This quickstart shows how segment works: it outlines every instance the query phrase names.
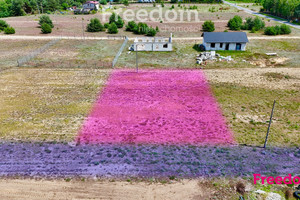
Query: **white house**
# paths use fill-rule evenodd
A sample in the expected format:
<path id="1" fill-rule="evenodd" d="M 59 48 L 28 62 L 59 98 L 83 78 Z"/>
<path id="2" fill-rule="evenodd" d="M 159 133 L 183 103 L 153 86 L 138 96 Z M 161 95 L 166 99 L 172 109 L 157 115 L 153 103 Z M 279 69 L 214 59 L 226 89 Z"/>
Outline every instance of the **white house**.
<path id="1" fill-rule="evenodd" d="M 245 51 L 246 49 L 246 45 L 249 41 L 245 32 L 204 32 L 202 36 L 203 36 L 203 45 L 206 51 L 207 50 L 230 50 Z"/>
<path id="2" fill-rule="evenodd" d="M 83 9 L 95 10 L 99 10 L 99 2 L 97 1 L 87 1 L 87 2 L 83 4 Z"/>

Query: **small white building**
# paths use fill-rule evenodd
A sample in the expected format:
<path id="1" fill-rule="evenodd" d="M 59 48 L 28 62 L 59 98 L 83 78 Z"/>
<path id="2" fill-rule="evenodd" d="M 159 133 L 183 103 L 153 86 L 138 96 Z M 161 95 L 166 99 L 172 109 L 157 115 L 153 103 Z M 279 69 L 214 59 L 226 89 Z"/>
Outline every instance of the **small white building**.
<path id="1" fill-rule="evenodd" d="M 203 45 L 205 49 L 203 50 L 230 50 L 245 51 L 246 49 L 246 45 L 249 41 L 245 32 L 204 32 L 202 36 L 203 36 Z"/>
<path id="2" fill-rule="evenodd" d="M 99 10 L 99 2 L 97 1 L 88 1 L 83 4 L 83 9 L 96 10 L 96 11 Z"/>
<path id="3" fill-rule="evenodd" d="M 139 51 L 171 51 L 173 50 L 172 45 L 172 33 L 169 38 L 157 37 L 137 37 L 134 41 L 134 45 L 133 43 L 129 49 L 129 50 L 134 51 L 138 50 Z"/>

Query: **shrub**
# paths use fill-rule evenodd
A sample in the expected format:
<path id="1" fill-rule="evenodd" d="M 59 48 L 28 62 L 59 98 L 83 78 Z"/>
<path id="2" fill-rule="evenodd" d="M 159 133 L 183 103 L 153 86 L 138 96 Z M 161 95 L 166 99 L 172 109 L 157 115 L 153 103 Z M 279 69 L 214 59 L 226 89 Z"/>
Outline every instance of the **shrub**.
<path id="1" fill-rule="evenodd" d="M 111 23 L 109 27 L 108 28 L 108 33 L 113 34 L 119 33 L 118 32 L 118 28 L 116 24 L 115 23 Z"/>
<path id="2" fill-rule="evenodd" d="M 109 24 L 116 23 L 117 18 L 116 13 L 113 12 L 109 19 Z"/>
<path id="3" fill-rule="evenodd" d="M 5 28 L 4 29 L 4 33 L 7 34 L 15 34 L 15 29 L 12 27 L 7 27 Z"/>
<path id="4" fill-rule="evenodd" d="M 89 24 L 87 26 L 87 32 L 97 32 L 104 31 L 104 27 L 101 23 L 99 19 L 95 18 L 94 18 L 92 19 L 91 19 Z"/>
<path id="5" fill-rule="evenodd" d="M 228 21 L 228 27 L 232 30 L 240 30 L 243 22 L 241 17 L 237 15 L 235 16 L 231 19 Z"/>
<path id="6" fill-rule="evenodd" d="M 164 7 L 164 3 L 162 1 L 161 6 Z"/>
<path id="7" fill-rule="evenodd" d="M 129 21 L 127 25 L 126 26 L 126 31 L 130 31 L 133 32 L 137 27 L 137 23 L 136 25 L 135 21 Z"/>
<path id="8" fill-rule="evenodd" d="M 128 0 L 123 0 L 123 4 L 126 6 L 130 5 L 129 4 Z"/>
<path id="9" fill-rule="evenodd" d="M 171 7 L 171 9 L 174 9 L 175 8 L 173 4 Z"/>
<path id="10" fill-rule="evenodd" d="M 1 20 L 0 21 L 0 31 L 2 31 L 6 28 L 9 27 L 7 23 L 5 22 L 7 21 Z"/>
<path id="11" fill-rule="evenodd" d="M 110 24 L 109 23 L 105 23 L 104 26 L 104 28 L 108 29 L 106 28 L 108 28 Z"/>
<path id="12" fill-rule="evenodd" d="M 276 26 L 266 27 L 264 31 L 264 34 L 267 35 L 275 35 L 286 34 L 290 34 L 291 32 L 291 31 L 290 27 L 284 24 L 280 25 L 282 26 Z"/>
<path id="13" fill-rule="evenodd" d="M 267 27 L 266 29 L 265 27 L 264 34 L 267 35 L 277 35 L 278 33 L 276 29 L 274 28 L 276 27 Z"/>
<path id="14" fill-rule="evenodd" d="M 152 37 L 156 35 L 157 32 L 156 31 L 154 28 L 150 28 L 147 33 L 147 36 L 152 36 Z"/>
<path id="15" fill-rule="evenodd" d="M 116 24 L 118 28 L 123 28 L 124 24 L 124 22 L 120 16 L 118 14 L 118 18 L 116 22 L 114 23 Z"/>
<path id="16" fill-rule="evenodd" d="M 41 26 L 41 30 L 43 34 L 48 34 L 52 32 L 52 28 L 51 25 L 47 24 L 48 23 L 43 23 Z"/>
<path id="17" fill-rule="evenodd" d="M 160 31 L 157 25 L 156 27 L 156 32 L 159 32 Z"/>
<path id="18" fill-rule="evenodd" d="M 202 26 L 202 30 L 205 32 L 213 32 L 215 29 L 214 23 L 210 20 L 209 21 L 205 21 L 203 25 Z"/>
<path id="19" fill-rule="evenodd" d="M 262 29 L 266 26 L 265 25 L 264 21 L 260 18 L 259 17 L 253 18 L 255 19 L 248 17 L 250 18 L 246 18 L 246 22 L 240 27 L 244 30 L 251 30 L 253 32 L 254 30 L 254 32 Z"/>
<path id="20" fill-rule="evenodd" d="M 140 22 L 140 24 L 139 22 L 136 28 L 135 28 L 133 32 L 136 34 L 147 34 L 149 29 L 148 25 L 145 23 Z"/>
<path id="21" fill-rule="evenodd" d="M 280 26 L 280 30 L 281 34 L 290 34 L 291 32 L 291 30 L 289 26 L 285 24 L 283 24 Z"/>
<path id="22" fill-rule="evenodd" d="M 107 1 L 105 0 L 101 0 L 100 3 L 100 4 L 105 5 L 107 5 Z"/>
<path id="23" fill-rule="evenodd" d="M 49 16 L 45 15 L 41 15 L 43 16 L 40 16 L 39 22 L 39 26 L 40 24 L 41 26 L 45 23 L 50 25 L 52 29 L 54 26 L 52 22 L 52 21 Z"/>

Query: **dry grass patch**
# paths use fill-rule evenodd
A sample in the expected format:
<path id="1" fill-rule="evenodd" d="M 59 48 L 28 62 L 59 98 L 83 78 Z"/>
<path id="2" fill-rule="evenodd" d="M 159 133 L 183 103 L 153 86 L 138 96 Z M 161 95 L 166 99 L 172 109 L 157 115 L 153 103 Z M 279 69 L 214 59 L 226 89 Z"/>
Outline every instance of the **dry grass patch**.
<path id="1" fill-rule="evenodd" d="M 50 141 L 71 141 L 76 134 L 84 118 L 88 113 L 92 104 L 95 99 L 97 94 L 105 83 L 110 70 L 71 70 L 37 69 L 12 69 L 1 73 L 0 84 L 0 138 L 7 140 L 22 140 L 39 141 L 43 140 Z"/>

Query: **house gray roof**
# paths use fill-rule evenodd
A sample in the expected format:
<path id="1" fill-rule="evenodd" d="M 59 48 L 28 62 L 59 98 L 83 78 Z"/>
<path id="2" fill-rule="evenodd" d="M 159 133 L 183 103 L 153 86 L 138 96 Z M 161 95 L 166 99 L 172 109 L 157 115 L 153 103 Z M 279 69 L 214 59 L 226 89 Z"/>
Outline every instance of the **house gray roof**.
<path id="1" fill-rule="evenodd" d="M 249 42 L 247 36 L 248 35 L 244 32 L 204 32 L 202 36 L 204 37 L 204 41 L 207 43 L 217 43 L 234 42 L 238 42 L 242 43 Z"/>

